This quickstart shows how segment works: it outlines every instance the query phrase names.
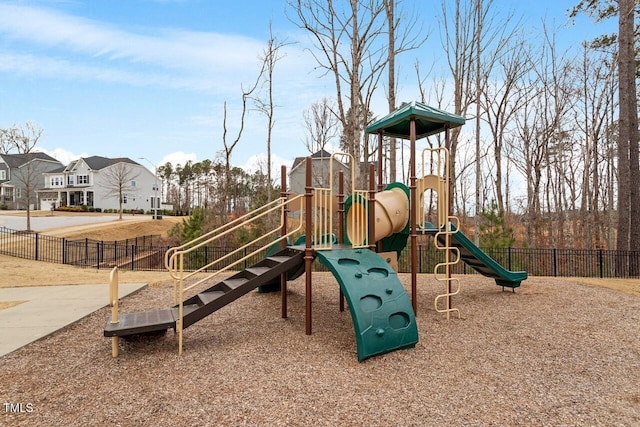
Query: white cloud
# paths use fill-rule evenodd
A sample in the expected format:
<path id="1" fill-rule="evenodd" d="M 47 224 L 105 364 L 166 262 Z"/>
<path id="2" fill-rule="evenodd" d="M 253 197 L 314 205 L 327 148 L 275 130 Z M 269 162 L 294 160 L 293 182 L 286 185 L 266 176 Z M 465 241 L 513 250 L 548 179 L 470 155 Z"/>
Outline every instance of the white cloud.
<path id="1" fill-rule="evenodd" d="M 49 155 L 59 161 L 64 165 L 68 165 L 71 161 L 79 159 L 81 157 L 87 157 L 91 156 L 88 153 L 84 152 L 80 154 L 75 154 L 63 148 L 56 148 L 52 150 L 48 150 L 42 147 L 38 147 L 39 151 L 41 151 Z"/>
<path id="2" fill-rule="evenodd" d="M 197 162 L 197 155 L 194 153 L 185 153 L 181 151 L 176 152 L 165 155 L 162 159 L 158 164 L 158 166 L 163 165 L 169 162 L 175 167 L 177 165 L 184 165 L 188 161 Z"/>
<path id="3" fill-rule="evenodd" d="M 9 44 L 13 50 L 4 49 L 0 54 L 0 70 L 72 79 L 79 78 L 128 83 L 135 85 L 156 85 L 223 91 L 239 87 L 240 82 L 253 80 L 258 70 L 257 56 L 264 46 L 262 41 L 243 36 L 172 29 L 148 29 L 146 34 L 142 31 L 132 32 L 105 23 L 48 10 L 27 6 L 0 4 L 0 35 L 14 42 Z M 38 54 L 24 54 L 31 49 Z M 57 57 L 74 58 L 62 60 Z M 47 54 L 42 54 L 45 47 Z"/>

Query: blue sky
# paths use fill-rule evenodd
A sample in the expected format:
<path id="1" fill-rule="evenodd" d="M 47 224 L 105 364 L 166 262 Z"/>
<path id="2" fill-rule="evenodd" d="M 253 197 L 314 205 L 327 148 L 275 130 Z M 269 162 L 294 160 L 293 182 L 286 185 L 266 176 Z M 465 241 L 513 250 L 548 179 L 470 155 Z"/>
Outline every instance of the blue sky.
<path id="1" fill-rule="evenodd" d="M 286 47 L 285 56 L 276 66 L 274 97 L 277 106 L 272 151 L 275 169 L 281 164 L 290 164 L 295 157 L 307 155 L 301 114 L 311 103 L 335 93 L 330 80 L 319 78 L 314 61 L 304 47 L 308 45 L 308 37 L 286 18 L 284 0 L 255 0 L 233 1 L 194 0 L 0 0 L 0 128 L 31 121 L 45 131 L 38 146 L 64 163 L 80 156 L 99 155 L 110 157 L 144 157 L 154 164 L 214 159 L 222 147 L 223 102 L 228 102 L 228 141 L 234 140 L 239 122 L 240 87 L 252 83 L 259 70 L 259 57 L 269 36 L 269 21 L 277 38 L 293 43 Z M 569 23 L 565 12 L 578 0 L 496 0 L 496 4 L 511 8 L 535 34 L 543 19 L 557 27 L 557 38 L 568 48 L 606 30 L 615 29 L 615 22 L 596 27 L 588 17 Z M 402 101 L 419 97 L 414 85 L 413 64 L 418 56 L 424 70 L 434 62 L 437 69 L 446 65 L 439 55 L 442 51 L 435 15 L 440 9 L 440 0 L 405 0 L 406 7 L 417 11 L 431 35 L 422 50 L 409 53 L 400 59 L 400 80 Z M 257 111 L 249 111 L 245 132 L 232 157 L 233 165 L 251 168 L 266 152 L 265 120 Z M 378 115 L 385 115 L 384 91 L 380 90 L 373 107 L 379 106 Z"/>

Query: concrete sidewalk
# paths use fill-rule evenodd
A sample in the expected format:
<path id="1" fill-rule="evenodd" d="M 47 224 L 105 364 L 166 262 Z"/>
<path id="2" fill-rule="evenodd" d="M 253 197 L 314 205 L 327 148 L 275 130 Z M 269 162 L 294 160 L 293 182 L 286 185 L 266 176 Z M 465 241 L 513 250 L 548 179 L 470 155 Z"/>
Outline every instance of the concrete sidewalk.
<path id="1" fill-rule="evenodd" d="M 48 335 L 83 318 L 101 308 L 109 305 L 109 284 L 102 285 L 79 285 L 0 288 L 0 301 L 6 302 L 17 301 L 28 301 L 0 311 L 0 357 Z M 119 284 L 119 298 L 135 293 L 148 285 L 145 284 Z"/>

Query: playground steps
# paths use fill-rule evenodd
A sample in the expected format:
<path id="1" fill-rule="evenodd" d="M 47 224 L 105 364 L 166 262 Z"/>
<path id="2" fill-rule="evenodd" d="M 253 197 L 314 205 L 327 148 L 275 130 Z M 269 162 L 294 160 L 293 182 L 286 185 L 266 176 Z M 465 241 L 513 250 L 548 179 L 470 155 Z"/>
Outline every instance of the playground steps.
<path id="1" fill-rule="evenodd" d="M 264 259 L 230 277 L 219 282 L 202 292 L 187 299 L 183 303 L 183 328 L 186 328 L 239 298 L 257 287 L 273 280 L 282 274 L 298 266 L 304 262 L 304 252 L 290 248 L 285 248 L 275 254 Z M 172 327 L 175 331 L 177 321 L 179 317 L 179 309 L 177 305 L 170 308 L 134 313 L 125 313 L 120 316 L 118 323 L 107 322 L 104 331 L 104 337 L 119 336 L 123 337 L 165 331 Z"/>

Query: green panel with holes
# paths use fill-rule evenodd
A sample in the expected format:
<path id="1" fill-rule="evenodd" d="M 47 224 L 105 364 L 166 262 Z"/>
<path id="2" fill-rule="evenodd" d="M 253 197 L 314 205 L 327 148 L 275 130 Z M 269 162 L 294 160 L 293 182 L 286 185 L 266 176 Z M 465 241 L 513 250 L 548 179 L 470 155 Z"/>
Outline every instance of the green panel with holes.
<path id="1" fill-rule="evenodd" d="M 318 251 L 317 255 L 322 264 L 327 266 L 339 283 L 348 303 L 353 321 L 356 336 L 358 360 L 361 361 L 369 357 L 399 349 L 414 347 L 418 340 L 417 324 L 410 300 L 395 272 L 378 254 L 367 249 L 340 249 L 342 250 Z"/>

